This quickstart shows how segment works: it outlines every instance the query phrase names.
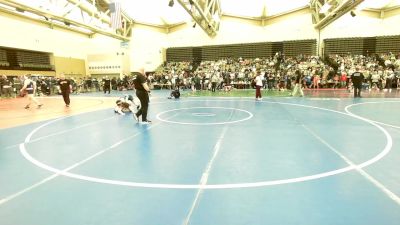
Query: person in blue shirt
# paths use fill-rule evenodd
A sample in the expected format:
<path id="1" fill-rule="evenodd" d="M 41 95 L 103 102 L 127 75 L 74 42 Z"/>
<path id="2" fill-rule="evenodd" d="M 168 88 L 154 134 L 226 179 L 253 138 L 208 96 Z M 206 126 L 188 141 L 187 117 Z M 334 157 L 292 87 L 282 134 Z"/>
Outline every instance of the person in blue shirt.
<path id="1" fill-rule="evenodd" d="M 26 106 L 25 105 L 25 109 L 29 109 L 32 102 L 34 102 L 37 106 L 39 109 L 43 104 L 38 101 L 35 97 L 36 86 L 36 82 L 32 80 L 30 74 L 27 75 L 24 75 L 24 84 L 20 91 L 20 93 L 26 93 L 28 100 L 28 102 Z"/>

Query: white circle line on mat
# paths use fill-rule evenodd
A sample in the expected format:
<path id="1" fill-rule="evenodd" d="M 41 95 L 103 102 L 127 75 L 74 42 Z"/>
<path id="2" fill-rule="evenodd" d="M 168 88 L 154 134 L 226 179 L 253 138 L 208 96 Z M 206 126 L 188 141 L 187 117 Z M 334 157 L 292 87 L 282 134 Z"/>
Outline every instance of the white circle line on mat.
<path id="1" fill-rule="evenodd" d="M 167 189 L 221 189 L 244 188 L 260 187 L 293 183 L 301 182 L 323 178 L 366 167 L 378 161 L 390 152 L 392 145 L 392 138 L 388 132 L 383 128 L 370 120 L 352 114 L 319 107 L 297 104 L 293 103 L 273 102 L 263 101 L 263 103 L 269 103 L 295 106 L 316 109 L 332 112 L 352 117 L 366 122 L 374 126 L 384 133 L 387 142 L 383 150 L 379 154 L 368 160 L 358 165 L 352 165 L 342 168 L 312 175 L 286 179 L 275 180 L 255 182 L 239 183 L 215 184 L 179 184 L 157 183 L 134 182 L 128 181 L 106 179 L 82 175 L 68 172 L 68 169 L 62 170 L 53 167 L 45 164 L 32 157 L 28 152 L 25 145 L 36 132 L 42 128 L 61 119 L 50 121 L 40 126 L 29 133 L 25 140 L 25 143 L 20 143 L 20 152 L 27 160 L 39 167 L 57 174 L 76 179 L 92 182 L 115 185 L 134 187 L 156 188 Z M 82 164 L 101 154 L 106 151 L 102 151 L 95 154 L 82 162 Z M 70 168 L 74 168 L 79 165 L 77 164 L 70 167 Z M 353 105 L 350 105 L 345 108 L 351 107 Z"/>
<path id="2" fill-rule="evenodd" d="M 252 113 L 246 110 L 236 108 L 218 107 L 190 107 L 186 108 L 181 108 L 164 111 L 157 114 L 156 117 L 159 120 L 168 123 L 178 124 L 185 125 L 222 125 L 236 123 L 245 121 L 250 119 L 254 116 L 253 115 Z M 176 111 L 186 110 L 190 110 L 193 109 L 221 109 L 234 110 L 246 113 L 249 115 L 247 117 L 237 120 L 218 122 L 184 122 L 169 120 L 162 118 L 162 115 L 168 113 Z"/>
<path id="3" fill-rule="evenodd" d="M 398 126 L 381 122 L 379 121 L 373 120 L 363 117 L 362 117 L 351 112 L 349 109 L 355 106 L 369 104 L 387 103 L 391 103 L 395 102 L 396 103 L 400 103 L 400 101 L 383 101 L 379 102 L 366 102 L 353 104 L 346 106 L 345 111 L 350 114 L 358 117 L 366 119 L 374 123 L 390 127 L 400 129 L 400 126 Z"/>

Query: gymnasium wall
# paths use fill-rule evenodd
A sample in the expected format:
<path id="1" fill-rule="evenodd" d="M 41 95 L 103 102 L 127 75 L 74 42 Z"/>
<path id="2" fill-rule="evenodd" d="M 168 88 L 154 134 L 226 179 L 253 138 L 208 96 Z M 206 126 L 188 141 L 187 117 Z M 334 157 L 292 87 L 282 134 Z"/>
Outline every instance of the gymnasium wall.
<path id="1" fill-rule="evenodd" d="M 95 76 L 102 77 L 106 76 L 122 78 L 127 74 L 130 74 L 131 71 L 130 66 L 130 52 L 127 50 L 121 51 L 117 53 L 113 52 L 104 54 L 89 54 L 87 58 L 88 58 L 88 65 L 91 76 Z"/>
<path id="2" fill-rule="evenodd" d="M 69 71 L 89 75 L 87 56 L 93 54 L 115 54 L 122 51 L 128 51 L 130 56 L 130 71 L 136 71 L 143 66 L 147 70 L 153 70 L 165 60 L 165 49 L 171 47 L 181 47 L 215 45 L 242 43 L 271 42 L 280 41 L 313 39 L 322 40 L 326 38 L 351 37 L 369 37 L 387 35 L 400 35 L 400 29 L 398 25 L 400 18 L 398 11 L 386 12 L 385 19 L 381 19 L 379 13 L 371 12 L 358 12 L 356 17 L 351 17 L 349 13 L 343 16 L 319 32 L 313 28 L 311 16 L 307 8 L 287 15 L 279 16 L 262 21 L 251 19 L 245 19 L 228 16 L 223 16 L 219 32 L 217 36 L 213 38 L 209 37 L 199 26 L 192 28 L 193 23 L 184 24 L 169 30 L 134 24 L 131 41 L 128 47 L 121 48 L 121 41 L 102 35 L 95 35 L 91 38 L 85 35 L 58 28 L 51 28 L 47 25 L 30 20 L 2 13 L 0 17 L 0 29 L 2 33 L 0 39 L 0 45 L 9 47 L 54 53 L 54 57 L 59 59 L 64 63 L 68 63 L 68 59 L 75 59 L 85 63 L 85 72 L 82 72 L 81 65 L 78 71 Z"/>
<path id="3" fill-rule="evenodd" d="M 57 76 L 58 76 L 62 73 L 64 73 L 66 77 L 82 77 L 86 75 L 86 67 L 85 60 L 81 59 L 66 57 L 59 57 L 55 56 L 54 59 L 56 71 Z"/>
<path id="4" fill-rule="evenodd" d="M 212 45 L 221 45 L 239 43 L 269 42 L 291 40 L 313 39 L 320 40 L 321 45 L 317 46 L 317 51 L 320 55 L 324 47 L 322 40 L 332 38 L 365 37 L 371 37 L 391 35 L 400 35 L 400 27 L 398 24 L 400 20 L 400 16 L 399 9 L 384 12 L 383 14 L 377 11 L 358 11 L 354 17 L 347 13 L 337 20 L 326 27 L 319 31 L 315 29 L 308 9 L 304 9 L 291 14 L 266 20 L 264 26 L 259 26 L 262 24 L 254 20 L 245 19 L 226 16 L 222 18 L 220 29 L 218 34 L 215 38 L 211 38 L 204 33 L 199 27 L 193 28 L 191 24 L 187 24 L 185 28 L 173 33 L 168 34 L 168 46 L 173 47 L 201 46 Z"/>
<path id="5" fill-rule="evenodd" d="M 0 74 L 2 75 L 11 76 L 22 76 L 28 74 L 39 74 L 45 76 L 56 76 L 56 72 L 54 71 L 35 71 L 17 70 L 0 70 Z"/>
<path id="6" fill-rule="evenodd" d="M 139 25 L 135 25 L 133 29 L 130 43 L 131 55 L 131 71 L 138 71 L 139 67 L 144 67 L 146 71 L 151 71 L 157 68 L 165 59 L 165 54 L 164 49 L 169 46 L 167 40 L 168 36 L 165 31 L 166 30 Z"/>
<path id="7" fill-rule="evenodd" d="M 0 39 L 0 45 L 3 46 L 39 51 L 52 52 L 57 56 L 80 58 L 86 58 L 86 50 L 90 39 L 81 34 L 69 32 L 56 28 L 50 29 L 47 25 L 38 23 L 34 21 L 10 15 L 1 14 L 0 19 L 0 29 L 3 31 Z"/>
<path id="8" fill-rule="evenodd" d="M 393 10 L 395 11 L 390 11 L 383 14 L 385 17 L 381 19 L 381 12 L 363 11 L 356 11 L 356 15 L 357 16 L 353 17 L 348 13 L 344 15 L 337 20 L 330 24 L 326 27 L 321 30 L 321 36 L 320 49 L 319 53 L 322 54 L 324 48 L 328 47 L 323 45 L 323 41 L 321 40 L 332 38 L 346 38 L 359 37 L 364 38 L 395 35 L 400 35 L 400 26 L 398 26 L 400 19 L 399 10 Z"/>
<path id="9" fill-rule="evenodd" d="M 329 25 L 325 28 L 321 30 L 321 39 L 329 38 L 350 37 L 369 37 L 391 35 L 400 35 L 400 26 L 398 25 L 400 21 L 400 15 L 390 15 L 388 12 L 385 19 L 380 18 L 380 13 L 376 12 L 363 12 L 356 12 L 357 16 L 353 17 L 348 13 L 344 15 L 340 18 Z"/>
<path id="10" fill-rule="evenodd" d="M 145 65 L 145 68 L 154 69 L 166 59 L 164 49 L 171 47 L 183 47 L 194 46 L 217 45 L 244 43 L 271 42 L 290 40 L 316 39 L 318 35 L 317 31 L 313 29 L 312 22 L 308 9 L 303 9 L 291 14 L 265 20 L 263 27 L 261 21 L 257 20 L 237 18 L 230 16 L 226 16 L 222 17 L 220 29 L 217 36 L 212 38 L 207 35 L 199 26 L 194 27 L 192 22 L 181 25 L 170 32 L 165 32 L 165 30 L 153 29 L 142 26 L 134 26 L 133 33 L 131 44 L 131 50 L 133 70 L 141 65 Z M 151 43 L 146 45 L 142 43 Z"/>
<path id="11" fill-rule="evenodd" d="M 86 35 L 55 27 L 52 30 L 48 25 L 12 15 L 1 13 L 0 16 L 0 27 L 1 33 L 0 42 L 0 46 L 54 53 L 54 58 L 57 59 L 56 64 L 57 75 L 62 72 L 71 72 L 84 75 L 88 75 L 87 56 L 89 54 L 116 52 L 120 51 L 120 41 L 112 38 L 101 35 L 94 35 L 91 39 Z M 84 64 L 84 68 L 82 68 L 82 61 Z"/>
<path id="12" fill-rule="evenodd" d="M 313 29 L 312 22 L 308 9 L 305 9 L 298 12 L 266 20 L 264 26 L 262 26 L 261 21 L 252 20 L 248 19 L 244 19 L 227 16 L 222 17 L 220 28 L 216 37 L 211 38 L 197 25 L 195 29 L 191 26 L 194 24 L 187 24 L 186 28 L 172 33 L 168 34 L 168 46 L 171 47 L 194 46 L 215 45 L 242 43 L 267 42 L 293 40 L 315 39 L 317 36 L 317 32 Z"/>

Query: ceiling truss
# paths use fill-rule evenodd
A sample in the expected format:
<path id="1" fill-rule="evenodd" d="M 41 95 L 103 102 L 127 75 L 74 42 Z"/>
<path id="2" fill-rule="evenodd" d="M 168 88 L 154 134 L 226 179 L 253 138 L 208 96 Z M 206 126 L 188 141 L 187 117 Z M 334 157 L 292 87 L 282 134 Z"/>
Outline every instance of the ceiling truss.
<path id="1" fill-rule="evenodd" d="M 132 29 L 135 24 L 141 24 L 156 27 L 162 29 L 170 30 L 185 23 L 183 22 L 175 24 L 151 25 L 135 21 L 122 11 L 121 16 L 122 28 L 118 29 L 111 29 L 110 12 L 109 8 L 110 0 L 44 0 L 40 1 L 42 5 L 36 6 L 31 5 L 28 0 L 0 0 L 0 11 L 14 15 L 31 19 L 46 24 L 51 28 L 58 27 L 85 34 L 91 37 L 97 33 L 125 41 L 129 41 L 132 33 Z M 176 0 L 186 11 L 191 16 L 195 23 L 203 29 L 205 33 L 211 37 L 215 37 L 218 32 L 222 15 L 220 0 Z M 342 16 L 352 10 L 365 0 L 310 0 L 309 6 L 312 16 L 315 29 L 322 29 Z M 253 20 L 260 20 L 263 27 L 267 20 L 277 16 L 267 17 L 264 8 L 263 15 L 259 18 L 250 18 Z M 399 6 L 394 7 L 379 11 L 382 18 L 386 16 L 386 12 L 391 13 L 399 10 Z M 321 13 L 324 6 L 330 6 L 326 12 Z M 363 9 L 366 11 L 377 11 L 374 9 Z"/>
<path id="2" fill-rule="evenodd" d="M 343 15 L 351 11 L 358 5 L 365 0 L 310 0 L 310 7 L 312 15 L 313 22 L 316 29 L 322 29 L 339 18 Z M 327 11 L 323 13 L 320 12 L 323 7 L 328 7 Z"/>
<path id="3" fill-rule="evenodd" d="M 221 16 L 222 16 L 220 0 L 177 0 L 180 4 L 191 16 L 195 22 L 197 24 L 211 37 L 215 37 L 219 29 L 220 21 Z"/>
<path id="4" fill-rule="evenodd" d="M 42 5 L 37 6 L 33 6 L 12 0 L 0 0 L 0 10 L 15 15 L 28 18 L 32 15 L 37 15 L 30 19 L 47 24 L 48 24 L 50 28 L 57 27 L 62 27 L 69 30 L 85 34 L 91 37 L 97 33 L 125 41 L 129 41 L 131 34 L 134 21 L 123 12 L 121 13 L 122 29 L 112 29 L 110 26 L 111 22 L 110 15 L 108 8 L 109 0 L 48 0 L 42 1 Z"/>

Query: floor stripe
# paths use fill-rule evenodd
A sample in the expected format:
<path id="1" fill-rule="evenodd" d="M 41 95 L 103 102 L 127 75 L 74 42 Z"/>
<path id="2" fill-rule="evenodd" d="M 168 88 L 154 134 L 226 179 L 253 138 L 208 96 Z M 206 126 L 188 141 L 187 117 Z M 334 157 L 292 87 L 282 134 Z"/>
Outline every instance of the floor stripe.
<path id="1" fill-rule="evenodd" d="M 73 128 L 50 134 L 50 135 L 43 136 L 36 139 L 30 140 L 29 144 L 30 143 L 33 143 L 44 139 L 52 137 L 66 133 L 77 129 L 89 126 L 97 123 L 100 122 L 108 120 L 113 118 L 115 117 L 110 117 L 105 119 L 104 119 L 97 121 L 96 121 L 79 126 L 77 126 Z M 11 148 L 20 146 L 21 143 L 20 143 L 9 146 L 2 148 L 5 149 L 11 149 Z"/>
<path id="2" fill-rule="evenodd" d="M 36 142 L 44 139 L 59 135 L 64 134 L 71 131 L 86 127 L 93 125 L 97 125 L 96 124 L 116 117 L 113 116 L 111 117 L 110 117 L 96 121 L 95 121 L 78 126 L 74 127 L 70 129 L 64 130 L 54 133 L 31 140 L 28 142 L 31 143 Z"/>
<path id="3" fill-rule="evenodd" d="M 303 123 L 303 127 L 318 140 L 326 146 L 332 151 L 335 153 L 349 165 L 354 166 L 356 171 L 357 171 L 366 179 L 372 183 L 380 190 L 384 193 L 391 199 L 397 203 L 399 206 L 400 204 L 400 197 L 395 194 L 392 192 L 382 184 L 358 166 L 345 156 L 337 150 L 327 142 L 310 129 L 306 126 Z"/>
<path id="4" fill-rule="evenodd" d="M 214 147 L 214 153 L 206 168 L 206 169 L 203 173 L 200 181 L 200 185 L 201 187 L 206 185 L 208 180 L 209 175 L 213 164 L 221 148 L 221 143 L 224 138 L 225 135 L 227 130 L 227 126 L 225 126 L 215 146 Z M 190 219 L 196 207 L 197 206 L 201 195 L 204 190 L 205 189 L 201 188 L 197 191 L 196 195 L 189 212 L 185 220 L 184 225 L 188 225 L 190 221 Z"/>
<path id="5" fill-rule="evenodd" d="M 214 162 L 217 157 L 219 152 L 221 148 L 221 144 L 223 140 L 228 129 L 228 126 L 225 126 L 217 142 L 214 147 L 214 153 L 201 177 L 200 182 L 200 187 L 197 192 L 194 200 L 187 216 L 184 222 L 184 225 L 188 225 L 190 222 L 191 217 L 194 211 L 198 204 L 200 197 L 204 190 L 204 188 L 207 184 L 209 175 L 212 168 Z M 231 120 L 234 112 L 234 110 L 232 110 L 230 116 L 229 115 L 229 120 Z"/>
<path id="6" fill-rule="evenodd" d="M 362 168 L 370 165 L 378 161 L 389 153 L 392 148 L 392 138 L 388 132 L 377 124 L 373 123 L 366 119 L 359 117 L 350 114 L 324 108 L 290 103 L 274 102 L 267 102 L 270 103 L 303 107 L 322 110 L 325 111 L 332 112 L 362 120 L 374 126 L 383 132 L 386 137 L 387 143 L 383 151 L 374 157 L 358 165 L 352 166 L 348 166 L 344 168 L 317 174 L 307 176 L 278 180 L 265 181 L 250 183 L 219 184 L 209 184 L 205 185 L 197 184 L 171 184 L 149 183 L 145 183 L 125 181 L 105 179 L 81 175 L 68 172 L 63 172 L 58 169 L 45 164 L 35 159 L 24 149 L 20 149 L 21 153 L 26 159 L 39 167 L 52 172 L 57 173 L 61 172 L 62 175 L 77 179 L 85 180 L 91 182 L 102 183 L 116 185 L 135 187 L 160 188 L 189 189 L 215 189 L 238 188 L 246 188 L 285 184 L 299 182 L 303 182 L 307 181 L 335 175 L 353 170 L 357 167 Z M 33 136 L 35 131 L 34 131 L 28 136 Z M 267 103 L 266 101 L 262 101 L 262 103 Z"/>
<path id="7" fill-rule="evenodd" d="M 33 190 L 33 189 L 42 185 L 61 175 L 63 175 L 69 171 L 101 155 L 115 148 L 119 145 L 141 134 L 143 132 L 139 132 L 135 134 L 123 139 L 106 148 L 94 154 L 79 162 L 78 162 L 71 166 L 63 170 L 59 170 L 57 171 L 49 170 L 54 172 L 56 173 L 34 184 L 29 187 L 22 190 L 3 199 L 0 199 L 0 205 L 1 205 L 27 192 Z M 147 130 L 151 129 L 157 126 L 161 123 L 156 123 L 156 124 L 149 126 L 148 126 Z M 19 146 L 25 153 L 26 151 L 24 143 L 22 143 Z M 54 122 L 64 118 L 60 118 L 55 120 L 47 122 L 46 125 L 47 125 Z M 29 136 L 25 140 L 29 142 L 31 136 L 27 135 Z M 42 125 L 35 129 L 40 129 L 40 127 L 45 126 L 45 125 Z M 30 155 L 25 155 L 25 157 L 30 158 Z M 102 121 L 106 120 L 107 119 L 103 119 Z M 92 123 L 94 122 L 90 123 L 88 124 L 94 124 Z M 84 127 L 84 124 L 83 126 L 80 127 Z"/>
<path id="8" fill-rule="evenodd" d="M 59 176 L 59 174 L 54 174 L 50 176 L 28 187 L 22 190 L 7 197 L 2 199 L 0 199 L 0 206 L 5 203 L 23 194 L 32 190 L 37 187 L 38 187 L 47 182 Z"/>

